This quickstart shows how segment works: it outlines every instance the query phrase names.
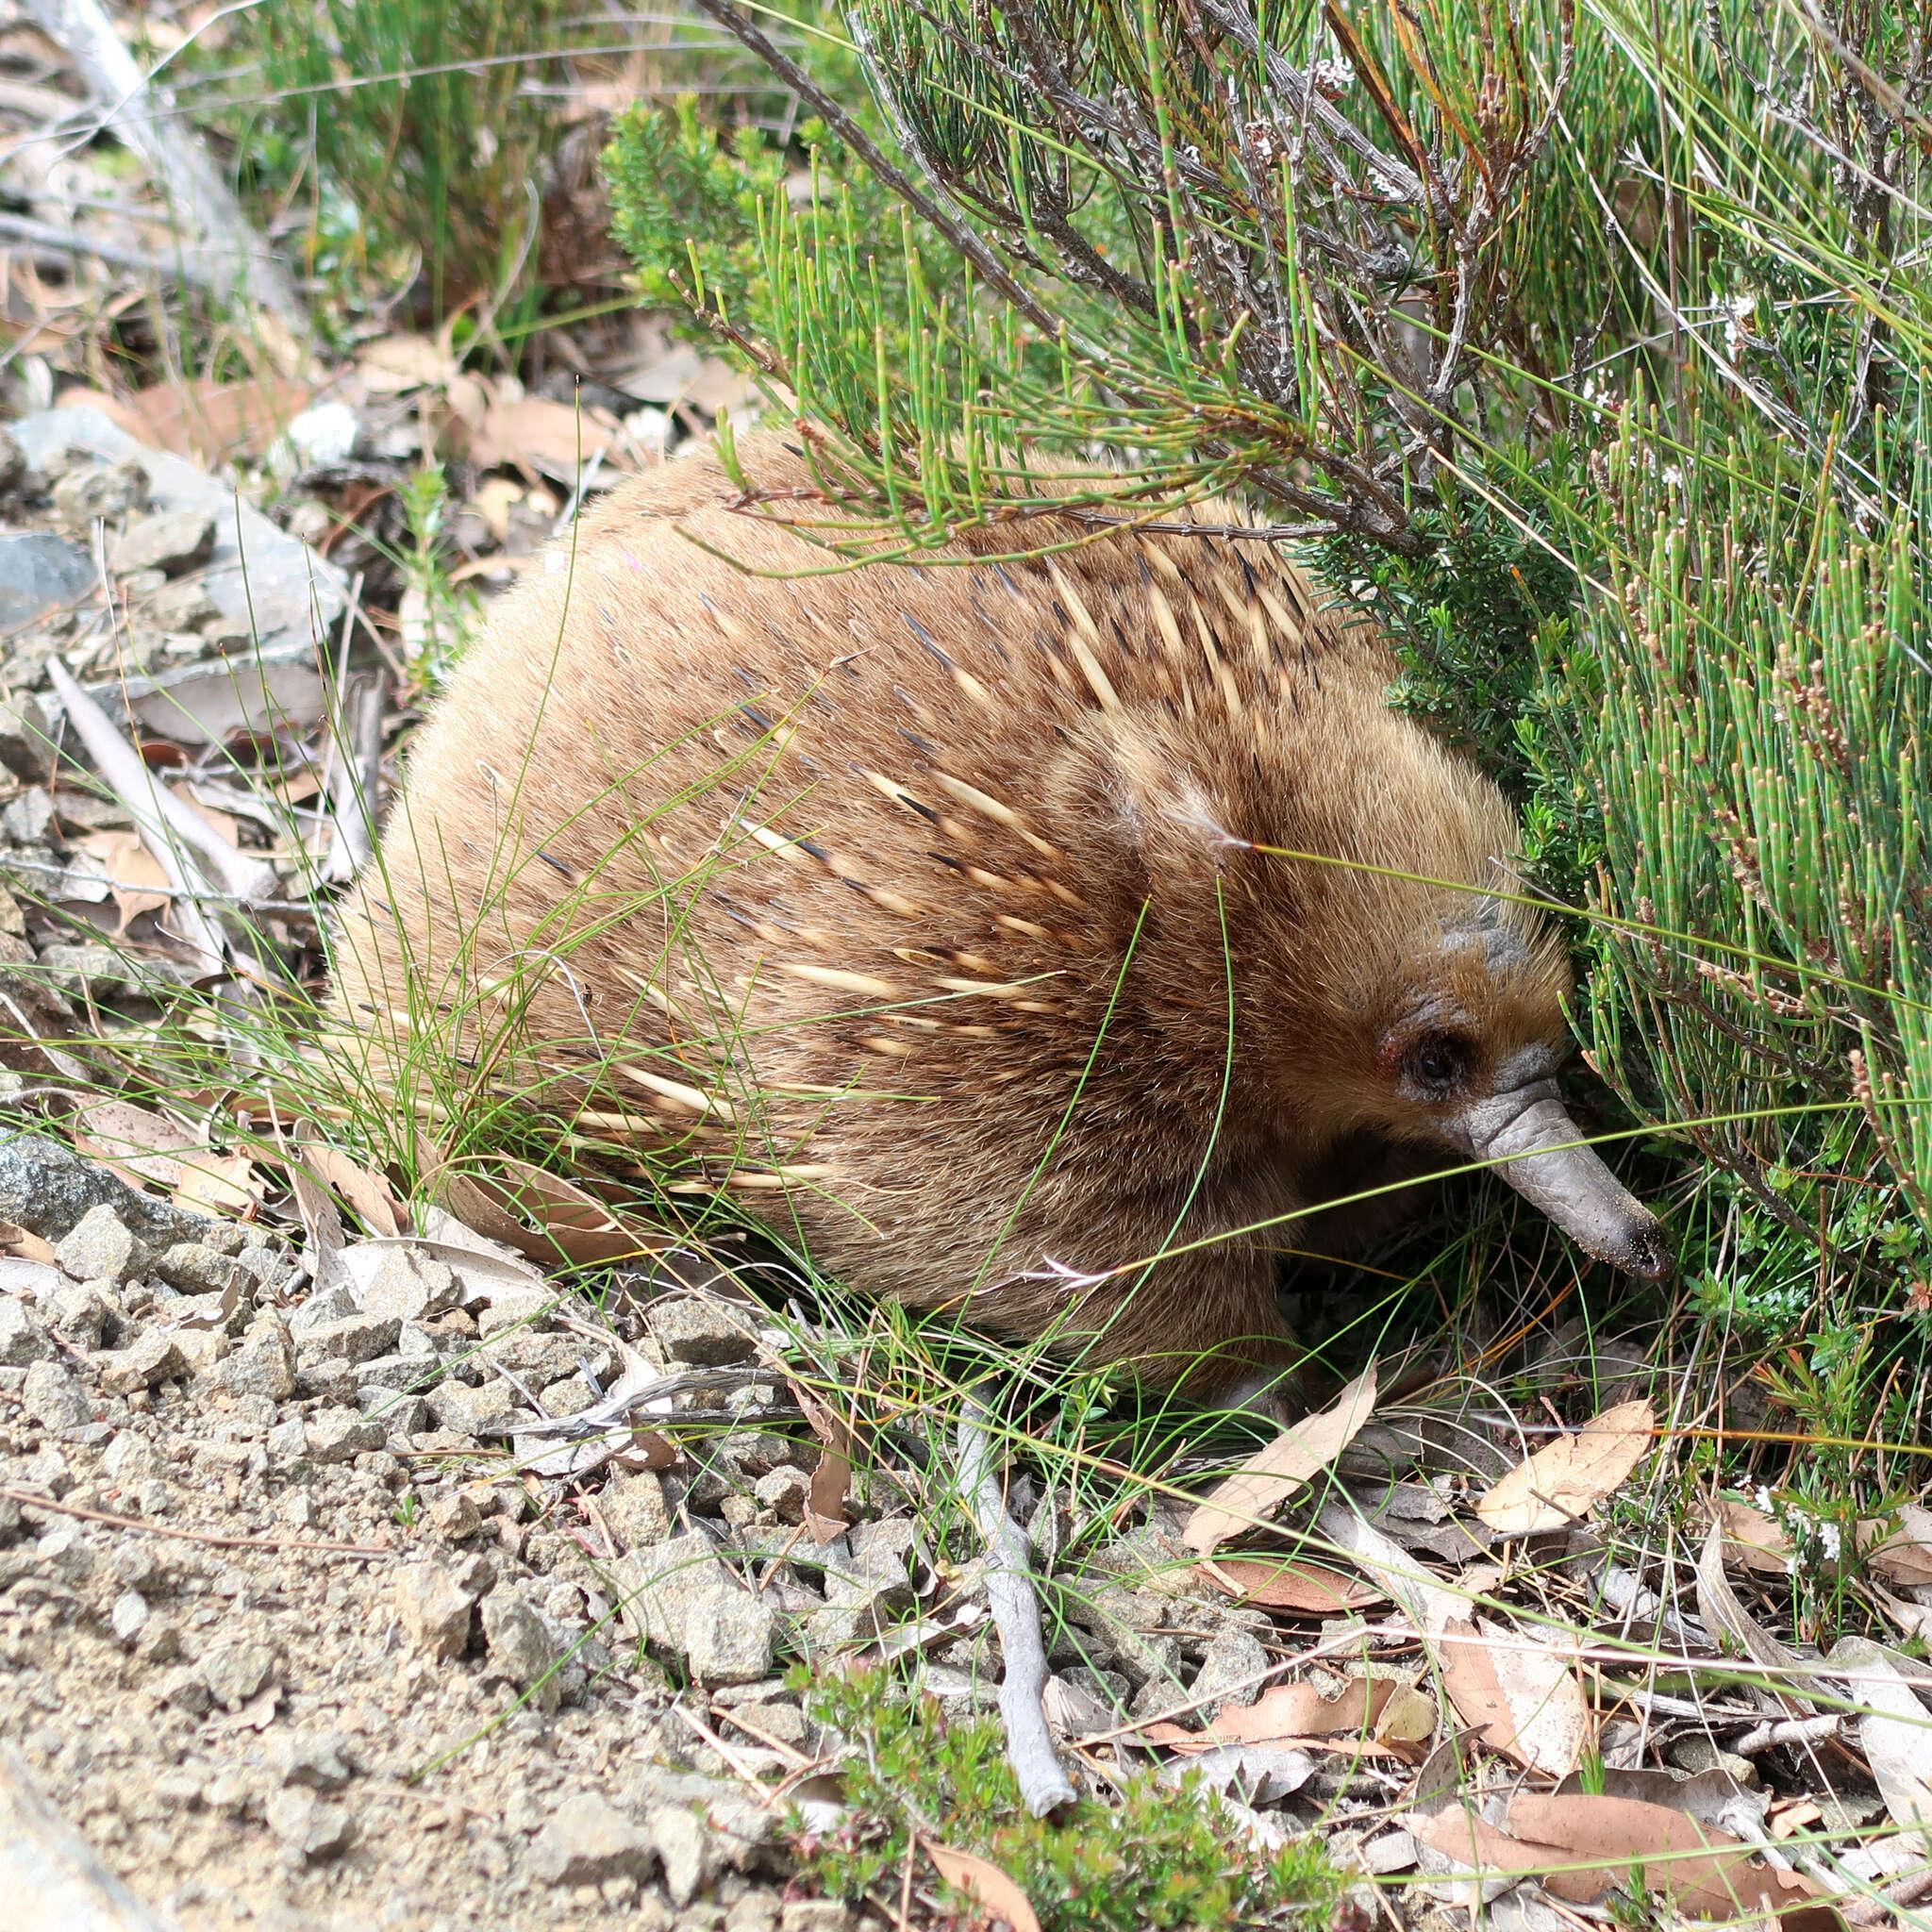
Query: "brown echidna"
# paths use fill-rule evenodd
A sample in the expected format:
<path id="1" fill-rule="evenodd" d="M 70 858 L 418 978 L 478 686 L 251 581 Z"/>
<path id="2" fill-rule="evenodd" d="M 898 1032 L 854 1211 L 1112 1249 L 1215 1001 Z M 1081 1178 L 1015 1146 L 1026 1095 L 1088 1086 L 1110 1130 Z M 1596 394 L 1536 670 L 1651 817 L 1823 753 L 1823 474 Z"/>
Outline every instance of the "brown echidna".
<path id="1" fill-rule="evenodd" d="M 1275 1305 L 1276 1256 L 1297 1230 L 1258 1225 L 1324 1199 L 1365 1141 L 1487 1159 L 1591 1253 L 1645 1277 L 1668 1272 L 1661 1229 L 1578 1139 L 1555 1091 L 1569 973 L 1557 940 L 1507 891 L 1517 827 L 1495 788 L 1384 700 L 1393 658 L 1374 626 L 1337 611 L 1267 544 L 1211 535 L 1111 533 L 1033 561 L 992 561 L 991 538 L 962 540 L 951 561 L 825 575 L 825 557 L 764 513 L 745 514 L 723 468 L 710 457 L 675 463 L 615 491 L 497 610 L 413 747 L 398 812 L 339 930 L 337 1013 L 392 1065 L 412 1028 L 477 1081 L 520 1083 L 686 1165 L 684 1186 L 725 1187 L 851 1286 L 1208 1390 L 1282 1370 L 1296 1351 Z M 780 501 L 809 475 L 784 444 L 761 439 L 744 447 L 745 469 Z M 1026 533 L 1041 544 L 1093 535 L 1073 524 Z M 1254 847 L 1332 856 L 1374 871 L 1285 858 Z M 1194 518 L 1224 530 L 1236 513 L 1208 505 Z"/>

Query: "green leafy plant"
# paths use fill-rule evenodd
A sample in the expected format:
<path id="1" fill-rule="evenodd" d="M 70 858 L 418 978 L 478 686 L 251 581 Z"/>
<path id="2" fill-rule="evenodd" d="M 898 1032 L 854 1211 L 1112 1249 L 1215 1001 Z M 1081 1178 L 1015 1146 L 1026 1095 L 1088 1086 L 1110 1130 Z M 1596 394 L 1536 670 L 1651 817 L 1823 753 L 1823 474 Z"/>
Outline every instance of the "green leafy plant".
<path id="1" fill-rule="evenodd" d="M 1115 1806 L 1086 1799 L 1063 1821 L 1035 1820 L 1023 1809 L 996 1720 L 950 1718 L 931 1695 L 909 1695 L 884 1672 L 860 1673 L 802 1682 L 818 1721 L 834 1728 L 856 1747 L 841 1769 L 849 1817 L 835 1831 L 801 1841 L 803 1874 L 824 1892 L 856 1901 L 896 1891 L 918 1840 L 973 1854 L 991 1861 L 1025 1893 L 1046 1932 L 1154 1932 L 1154 1928 L 1324 1924 L 1342 1882 L 1315 1838 L 1297 1839 L 1272 1855 L 1255 1853 L 1195 1779 L 1166 1789 L 1146 1775 L 1130 1779 Z"/>

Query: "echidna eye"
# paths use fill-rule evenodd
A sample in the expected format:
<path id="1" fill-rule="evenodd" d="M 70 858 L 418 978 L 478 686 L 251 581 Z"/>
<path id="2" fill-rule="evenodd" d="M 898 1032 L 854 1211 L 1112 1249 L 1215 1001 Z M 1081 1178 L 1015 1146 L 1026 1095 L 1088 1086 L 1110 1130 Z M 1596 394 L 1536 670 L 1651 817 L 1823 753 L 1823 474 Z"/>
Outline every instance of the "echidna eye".
<path id="1" fill-rule="evenodd" d="M 1445 1091 L 1454 1087 L 1464 1077 L 1473 1058 L 1472 1043 L 1464 1037 L 1454 1033 L 1435 1032 L 1424 1036 L 1413 1048 L 1409 1059 L 1410 1070 L 1420 1084 L 1431 1090 Z"/>

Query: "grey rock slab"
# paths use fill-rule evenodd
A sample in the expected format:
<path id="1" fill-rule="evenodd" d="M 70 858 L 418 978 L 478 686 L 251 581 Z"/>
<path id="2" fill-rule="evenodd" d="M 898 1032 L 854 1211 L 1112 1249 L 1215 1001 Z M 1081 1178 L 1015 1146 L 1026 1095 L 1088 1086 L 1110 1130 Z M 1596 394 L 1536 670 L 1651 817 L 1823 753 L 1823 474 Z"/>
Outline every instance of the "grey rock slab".
<path id="1" fill-rule="evenodd" d="M 265 1688 L 276 1673 L 276 1654 L 267 1644 L 244 1640 L 214 1646 L 202 1658 L 197 1669 L 213 1700 L 230 1710 L 237 1710 Z"/>
<path id="2" fill-rule="evenodd" d="M 388 1434 L 379 1423 L 363 1417 L 358 1410 L 342 1407 L 318 1409 L 308 1418 L 305 1429 L 306 1453 L 320 1465 L 351 1461 L 357 1454 L 385 1447 Z"/>
<path id="3" fill-rule="evenodd" d="M 44 470 L 64 452 L 90 451 L 115 463 L 135 457 L 149 475 L 151 505 L 158 512 L 201 512 L 214 518 L 215 534 L 203 582 L 218 611 L 258 640 L 254 649 L 208 665 L 195 664 L 126 681 L 125 701 L 144 727 L 185 742 L 219 741 L 234 729 L 263 730 L 284 716 L 311 723 L 324 712 L 324 686 L 315 662 L 316 642 L 337 624 L 348 601 L 344 574 L 238 498 L 227 486 L 170 453 L 146 449 L 98 410 L 78 406 L 40 412 L 11 426 L 27 461 Z M 112 710 L 122 708 L 122 687 L 112 681 L 90 692 Z"/>
<path id="4" fill-rule="evenodd" d="M 276 1403 L 285 1400 L 295 1391 L 296 1365 L 293 1344 L 287 1325 L 278 1314 L 271 1311 L 258 1318 L 239 1348 L 217 1365 L 213 1375 L 218 1386 L 232 1396 L 262 1396 Z"/>
<path id="5" fill-rule="evenodd" d="M 628 1614 L 641 1626 L 647 1641 L 682 1653 L 687 1645 L 689 1618 L 737 1589 L 708 1534 L 694 1529 L 674 1539 L 635 1549 L 613 1567 Z"/>
<path id="6" fill-rule="evenodd" d="M 211 1223 L 133 1189 L 107 1170 L 47 1137 L 23 1131 L 0 1130 L 0 1217 L 57 1243 L 77 1225 L 91 1208 L 106 1205 L 133 1232 L 157 1246 L 199 1239 Z"/>
<path id="7" fill-rule="evenodd" d="M 14 776 L 33 785 L 41 782 L 51 773 L 54 762 L 53 721 L 37 694 L 17 692 L 0 701 L 0 761 Z M 0 548 L 9 540 L 0 536 Z"/>
<path id="8" fill-rule="evenodd" d="M 25 627 L 49 611 L 74 603 L 91 591 L 97 581 L 93 566 L 85 549 L 50 532 L 8 532 L 0 535 L 0 631 L 12 632 Z"/>
<path id="9" fill-rule="evenodd" d="M 150 494 L 150 475 L 137 453 L 141 447 L 129 437 L 125 459 L 72 464 L 57 480 L 51 494 L 53 511 L 58 520 L 76 532 L 85 532 L 95 521 L 120 518 L 145 506 Z M 25 454 L 25 439 L 15 437 Z"/>
<path id="10" fill-rule="evenodd" d="M 447 1659 L 461 1656 L 470 1639 L 475 1606 L 483 1592 L 480 1579 L 465 1568 L 454 1569 L 434 1561 L 422 1561 L 405 1566 L 395 1574 L 396 1616 L 406 1641 L 434 1657 Z"/>
<path id="11" fill-rule="evenodd" d="M 297 1732 L 277 1739 L 271 1747 L 271 1762 L 286 1785 L 306 1787 L 318 1791 L 333 1791 L 349 1782 L 355 1769 L 346 1740 L 341 1732 L 326 1730 L 316 1732 Z"/>
<path id="12" fill-rule="evenodd" d="M 508 1384 L 494 1379 L 477 1389 L 458 1383 L 445 1382 L 430 1391 L 425 1400 L 441 1426 L 457 1434 L 480 1438 L 504 1435 L 523 1410 Z"/>
<path id="13" fill-rule="evenodd" d="M 353 1363 L 375 1359 L 395 1350 L 400 1324 L 396 1316 L 374 1317 L 358 1313 L 341 1319 L 321 1323 L 296 1331 L 298 1361 L 305 1362 L 341 1359 Z"/>
<path id="14" fill-rule="evenodd" d="M 241 1282 L 243 1272 L 239 1261 L 199 1241 L 172 1243 L 153 1260 L 153 1271 L 163 1281 L 184 1294 L 195 1295 L 223 1292 Z"/>

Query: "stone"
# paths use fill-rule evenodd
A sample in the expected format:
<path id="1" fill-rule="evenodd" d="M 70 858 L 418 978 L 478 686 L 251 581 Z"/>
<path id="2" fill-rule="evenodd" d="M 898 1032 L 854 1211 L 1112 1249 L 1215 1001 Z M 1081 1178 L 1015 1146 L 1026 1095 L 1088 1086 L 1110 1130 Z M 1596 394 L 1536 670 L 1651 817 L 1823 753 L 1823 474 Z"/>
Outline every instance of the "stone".
<path id="1" fill-rule="evenodd" d="M 477 1534 L 482 1524 L 481 1515 L 474 1500 L 465 1492 L 459 1491 L 438 1498 L 428 1508 L 427 1519 L 430 1525 L 439 1535 L 451 1541 L 460 1541 Z"/>
<path id="2" fill-rule="evenodd" d="M 532 1701 L 541 1709 L 555 1709 L 561 1690 L 553 1668 L 560 1656 L 559 1647 L 541 1617 L 520 1597 L 500 1591 L 482 1600 L 481 1620 L 489 1658 L 484 1676 L 509 1682 L 524 1691 L 536 1686 Z"/>
<path id="3" fill-rule="evenodd" d="M 142 997 L 161 998 L 192 981 L 198 969 L 158 954 L 136 955 L 101 943 L 57 943 L 41 948 L 40 962 L 46 983 L 75 998 L 112 999 L 118 993 L 132 993 Z"/>
<path id="4" fill-rule="evenodd" d="M 112 1604 L 109 1621 L 114 1637 L 125 1645 L 133 1645 L 149 1623 L 150 1607 L 145 1598 L 137 1591 L 130 1589 L 121 1593 Z"/>
<path id="5" fill-rule="evenodd" d="M 46 790 L 35 789 L 11 799 L 0 812 L 0 826 L 9 842 L 19 846 L 35 847 L 44 844 L 55 815 L 52 800 Z"/>
<path id="6" fill-rule="evenodd" d="M 477 1318 L 477 1334 L 485 1340 L 520 1328 L 540 1328 L 547 1325 L 562 1299 L 558 1292 L 545 1289 L 528 1288 L 493 1291 L 490 1304 L 481 1310 Z"/>
<path id="7" fill-rule="evenodd" d="M 17 441 L 4 429 L 0 429 L 0 496 L 11 495 L 27 482 L 29 472 L 25 456 Z"/>
<path id="8" fill-rule="evenodd" d="M 607 1486 L 599 1502 L 606 1521 L 625 1550 L 658 1543 L 671 1534 L 672 1523 L 661 1482 L 654 1471 L 622 1473 Z"/>
<path id="9" fill-rule="evenodd" d="M 158 1278 L 186 1295 L 221 1293 L 240 1285 L 244 1276 L 238 1261 L 201 1242 L 174 1242 L 154 1258 L 151 1270 Z"/>
<path id="10" fill-rule="evenodd" d="M 628 1615 L 641 1626 L 647 1641 L 682 1653 L 686 1648 L 688 1622 L 694 1610 L 738 1591 L 708 1534 L 695 1529 L 653 1545 L 638 1547 L 611 1567 Z"/>
<path id="11" fill-rule="evenodd" d="M 100 1348 L 110 1321 L 118 1329 L 122 1315 L 102 1286 L 92 1282 L 63 1283 L 52 1296 L 51 1308 L 55 1328 L 63 1338 L 90 1351 Z"/>
<path id="12" fill-rule="evenodd" d="M 778 1620 L 773 1607 L 742 1591 L 727 1595 L 721 1594 L 691 1607 L 685 1618 L 685 1655 L 694 1679 L 706 1686 L 744 1684 L 758 1681 L 769 1674 Z"/>
<path id="13" fill-rule="evenodd" d="M 298 1364 L 338 1359 L 357 1363 L 378 1357 L 394 1350 L 400 1324 L 396 1316 L 379 1318 L 358 1313 L 338 1320 L 325 1322 L 296 1331 Z"/>
<path id="14" fill-rule="evenodd" d="M 111 1552 L 109 1565 L 115 1577 L 131 1591 L 152 1595 L 163 1591 L 167 1586 L 167 1571 L 153 1539 L 138 1537 L 118 1543 Z M 141 1440 L 124 1435 L 115 1441 Z"/>
<path id="15" fill-rule="evenodd" d="M 537 1878 L 555 1886 L 598 1885 L 609 1877 L 625 1876 L 640 1880 L 649 1875 L 657 1858 L 653 1839 L 597 1794 L 585 1792 L 567 1798 L 558 1807 L 534 1841 L 530 1855 L 531 1868 Z"/>
<path id="16" fill-rule="evenodd" d="M 522 1412 L 509 1385 L 494 1378 L 477 1389 L 458 1382 L 445 1382 L 430 1391 L 425 1399 L 440 1426 L 456 1434 L 479 1438 L 503 1435 Z"/>
<path id="17" fill-rule="evenodd" d="M 0 1217 L 58 1244 L 97 1206 L 108 1206 L 124 1226 L 156 1248 L 199 1239 L 210 1222 L 129 1187 L 103 1167 L 86 1160 L 49 1137 L 18 1130 L 0 1130 Z"/>
<path id="18" fill-rule="evenodd" d="M 76 1586 L 86 1585 L 92 1577 L 96 1565 L 96 1553 L 80 1528 L 70 1523 L 64 1523 L 42 1536 L 35 1544 L 35 1556 L 39 1562 L 66 1583 Z"/>
<path id="19" fill-rule="evenodd" d="M 18 692 L 0 701 L 0 763 L 14 776 L 29 784 L 42 784 L 52 772 L 55 759 L 54 726 L 41 699 L 30 692 Z M 4 600 L 4 570 L 0 570 L 0 600 Z M 0 548 L 9 540 L 0 535 Z"/>
<path id="20" fill-rule="evenodd" d="M 77 463 L 58 479 L 51 493 L 55 517 L 70 529 L 85 531 L 94 521 L 119 519 L 147 504 L 151 476 L 141 459 L 129 457 L 119 462 Z"/>
<path id="21" fill-rule="evenodd" d="M 298 1786 L 324 1792 L 339 1790 L 355 1774 L 346 1739 L 340 1732 L 326 1730 L 316 1732 L 297 1732 L 276 1739 L 271 1750 L 271 1761 L 286 1785 Z"/>
<path id="22" fill-rule="evenodd" d="M 460 1299 L 460 1285 L 448 1266 L 405 1248 L 385 1248 L 362 1291 L 362 1307 L 371 1316 L 391 1316 L 411 1324 L 445 1312 Z"/>
<path id="23" fill-rule="evenodd" d="M 386 1447 L 387 1433 L 380 1424 L 365 1418 L 356 1409 L 337 1407 L 315 1410 L 308 1419 L 305 1430 L 307 1455 L 319 1464 L 330 1465 L 351 1461 L 358 1454 Z"/>
<path id="24" fill-rule="evenodd" d="M 39 1318 L 31 1311 L 25 1301 L 9 1295 L 0 1299 L 0 1366 L 24 1367 L 53 1358 L 57 1352 Z"/>
<path id="25" fill-rule="evenodd" d="M 777 1932 L 779 1901 L 774 1893 L 755 1890 L 744 1893 L 727 1907 L 722 1932 Z"/>
<path id="26" fill-rule="evenodd" d="M 460 1656 L 471 1639 L 474 1607 L 486 1588 L 438 1562 L 426 1560 L 407 1565 L 397 1572 L 395 1583 L 396 1613 L 405 1640 L 434 1657 L 448 1659 Z"/>
<path id="27" fill-rule="evenodd" d="M 295 1354 L 289 1328 L 278 1313 L 270 1309 L 257 1318 L 238 1349 L 220 1363 L 214 1372 L 215 1384 L 231 1396 L 261 1396 L 273 1402 L 284 1402 L 294 1392 L 296 1376 Z"/>
<path id="28" fill-rule="evenodd" d="M 681 1908 L 689 1905 L 705 1882 L 714 1874 L 723 1862 L 708 1826 L 695 1809 L 680 1806 L 655 1807 L 646 1816 L 651 1842 L 663 1868 L 665 1890 L 673 1907 Z"/>
<path id="29" fill-rule="evenodd" d="M 52 610 L 74 604 L 92 591 L 95 580 L 92 561 L 83 549 L 50 532 L 0 532 L 0 633 L 13 633 L 31 625 Z"/>
<path id="30" fill-rule="evenodd" d="M 106 1204 L 91 1208 L 56 1246 L 56 1260 L 63 1272 L 75 1281 L 110 1281 L 119 1287 L 145 1269 L 153 1253 L 124 1223 L 114 1209 Z"/>
<path id="31" fill-rule="evenodd" d="M 91 1419 L 91 1407 L 78 1380 L 57 1361 L 42 1360 L 28 1366 L 21 1391 L 22 1413 L 53 1431 L 77 1426 Z"/>
<path id="32" fill-rule="evenodd" d="M 195 1667 L 183 1665 L 167 1672 L 156 1682 L 156 1691 L 163 1700 L 191 1716 L 199 1716 L 207 1712 L 210 1705 L 210 1696 L 207 1684 Z"/>
<path id="33" fill-rule="evenodd" d="M 298 1858 L 310 1861 L 333 1857 L 345 1849 L 352 1837 L 352 1819 L 347 1807 L 324 1802 L 314 1790 L 303 1786 L 287 1786 L 271 1796 L 264 1808 L 264 1819 L 272 1832 Z"/>
<path id="34" fill-rule="evenodd" d="M 426 1404 L 419 1397 L 378 1385 L 366 1385 L 357 1391 L 357 1403 L 366 1420 L 379 1426 L 390 1440 L 413 1436 L 427 1428 L 431 1420 Z"/>
<path id="35" fill-rule="evenodd" d="M 842 1901 L 824 1899 L 795 1899 L 783 1902 L 780 1911 L 779 1932 L 850 1932 L 855 1923 L 851 1908 Z"/>
<path id="36" fill-rule="evenodd" d="M 780 1523 L 795 1525 L 804 1522 L 811 1479 L 803 1470 L 782 1466 L 757 1479 L 753 1491 L 754 1499 L 760 1507 L 771 1511 Z"/>
<path id="37" fill-rule="evenodd" d="M 1192 1698 L 1212 1700 L 1203 1705 L 1202 1724 L 1209 1723 L 1219 1711 L 1229 1707 L 1253 1705 L 1272 1658 L 1254 1634 L 1233 1624 L 1224 1624 L 1206 1647 L 1202 1663 L 1189 1692 Z"/>
<path id="38" fill-rule="evenodd" d="M 865 1608 L 875 1613 L 896 1614 L 912 1607 L 915 1597 L 904 1557 L 911 1545 L 913 1527 L 908 1519 L 896 1519 L 884 1523 L 861 1524 L 844 1536 L 833 1539 L 814 1554 L 825 1566 L 825 1596 L 830 1605 Z"/>
<path id="39" fill-rule="evenodd" d="M 291 1334 L 300 1337 L 319 1327 L 356 1317 L 360 1312 L 352 1287 L 346 1282 L 339 1281 L 327 1289 L 311 1291 L 288 1320 Z"/>
<path id="40" fill-rule="evenodd" d="M 212 550 L 216 532 L 214 516 L 207 512 L 189 510 L 158 513 L 132 521 L 108 547 L 108 565 L 115 574 L 123 575 L 143 571 L 159 571 L 172 577 L 205 562 Z"/>
<path id="41" fill-rule="evenodd" d="M 670 1361 L 694 1366 L 720 1366 L 744 1361 L 756 1352 L 756 1330 L 748 1313 L 726 1309 L 715 1304 L 692 1297 L 679 1297 L 653 1303 L 646 1311 L 646 1322 Z"/>
<path id="42" fill-rule="evenodd" d="M 124 1350 L 100 1357 L 100 1378 L 103 1389 L 110 1394 L 124 1394 L 155 1387 L 165 1381 L 184 1379 L 190 1372 L 189 1361 L 176 1338 L 163 1329 L 149 1329 Z"/>
<path id="43" fill-rule="evenodd" d="M 199 579 L 185 579 L 166 583 L 156 590 L 146 602 L 144 614 L 149 622 L 164 633 L 192 633 L 199 630 L 221 615 L 220 609 Z"/>
<path id="44" fill-rule="evenodd" d="M 197 1667 L 213 1700 L 230 1711 L 237 1710 L 266 1688 L 276 1671 L 276 1655 L 267 1644 L 244 1640 L 214 1646 L 202 1657 Z"/>

